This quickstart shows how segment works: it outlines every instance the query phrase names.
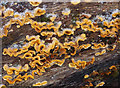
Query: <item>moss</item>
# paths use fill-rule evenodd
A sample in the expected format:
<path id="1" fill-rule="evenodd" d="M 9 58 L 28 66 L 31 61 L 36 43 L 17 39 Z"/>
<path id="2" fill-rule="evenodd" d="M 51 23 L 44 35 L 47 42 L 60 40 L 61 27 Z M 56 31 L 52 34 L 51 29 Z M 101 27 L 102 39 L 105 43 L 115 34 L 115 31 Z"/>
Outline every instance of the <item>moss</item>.
<path id="1" fill-rule="evenodd" d="M 112 37 L 114 38 L 110 38 L 108 41 L 108 44 L 112 44 L 115 43 L 116 39 L 117 38 Z"/>
<path id="2" fill-rule="evenodd" d="M 33 19 L 34 20 L 38 22 L 50 22 L 50 19 L 43 15 L 42 16 L 38 16 Z"/>
<path id="3" fill-rule="evenodd" d="M 40 22 L 50 22 L 50 19 L 46 17 L 42 17 L 40 20 Z"/>

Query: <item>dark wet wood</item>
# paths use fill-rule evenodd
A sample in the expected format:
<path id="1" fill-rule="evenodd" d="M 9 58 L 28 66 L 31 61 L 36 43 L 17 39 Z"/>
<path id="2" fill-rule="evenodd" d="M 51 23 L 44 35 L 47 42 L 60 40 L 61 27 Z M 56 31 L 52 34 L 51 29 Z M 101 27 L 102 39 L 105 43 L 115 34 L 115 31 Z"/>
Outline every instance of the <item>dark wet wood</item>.
<path id="1" fill-rule="evenodd" d="M 36 75 L 34 81 L 33 79 L 29 79 L 26 81 L 19 82 L 14 85 L 15 86 L 27 86 L 31 87 L 33 83 L 40 82 L 46 80 L 48 81 L 48 84 L 44 87 L 49 88 L 54 88 L 55 86 L 59 86 L 63 88 L 67 88 L 70 86 L 74 86 L 76 87 L 81 86 L 84 84 L 83 80 L 83 76 L 90 73 L 94 70 L 101 69 L 105 67 L 108 67 L 114 64 L 120 64 L 120 45 L 116 43 L 117 47 L 114 51 L 110 52 L 108 52 L 105 54 L 101 56 L 96 57 L 96 60 L 94 64 L 87 67 L 83 70 L 76 70 L 68 67 L 68 64 L 70 61 L 68 58 L 63 65 L 63 66 L 60 67 L 55 65 L 48 69 L 46 69 L 46 72 L 41 76 Z M 50 12 L 54 11 L 54 12 L 59 14 L 61 16 L 57 18 L 56 21 L 60 21 L 60 19 L 63 23 L 67 23 L 66 25 L 67 27 L 70 23 L 68 22 L 72 20 L 71 14 L 68 20 L 67 18 L 66 22 L 65 19 L 61 19 L 62 17 L 65 18 L 61 15 L 61 11 L 65 8 L 67 7 L 72 9 L 72 14 L 88 13 L 95 15 L 99 14 L 106 15 L 106 12 L 108 11 L 109 12 L 110 10 L 118 8 L 118 3 L 106 3 L 102 4 L 98 3 L 80 3 L 79 5 L 75 6 L 74 6 L 69 3 L 63 4 L 57 3 L 54 5 L 51 3 L 43 3 L 46 4 L 47 4 L 47 11 Z M 26 35 L 34 35 L 38 34 L 29 26 L 31 25 L 25 25 L 21 27 L 18 29 L 17 30 L 16 25 L 12 25 L 13 32 L 8 33 L 8 35 L 7 37 L 3 37 L 2 46 L 2 50 L 5 48 L 7 48 L 14 43 L 17 42 L 24 40 Z M 2 64 L 8 63 L 13 65 L 15 66 L 18 64 L 25 65 L 23 64 L 28 63 L 25 59 L 21 60 L 18 58 L 11 57 L 7 56 L 2 56 Z M 90 50 L 85 50 L 81 52 L 83 54 L 80 56 L 76 55 L 75 59 L 78 60 L 79 58 L 83 58 L 85 59 L 90 58 L 95 55 L 93 54 L 97 51 L 93 50 L 89 49 Z M 23 3 L 23 7 L 18 7 L 20 8 L 15 9 L 14 6 L 10 8 L 14 8 L 14 10 L 15 10 L 19 12 L 20 10 L 17 9 L 25 7 L 31 10 L 34 8 L 28 8 L 31 6 L 27 4 L 29 3 Z M 109 77 L 108 79 L 108 82 L 109 84 L 106 84 L 106 86 L 110 84 L 111 86 L 113 84 L 109 81 Z M 8 83 L 7 82 L 3 80 L 3 84 L 8 85 Z M 7 72 L 3 71 L 3 75 L 7 74 L 5 73 Z M 97 35 L 95 33 L 94 37 L 96 38 Z M 94 36 L 92 34 L 90 38 L 91 38 Z M 43 4 L 42 4 L 38 7 L 41 7 Z M 119 78 L 115 80 L 115 82 L 116 82 Z M 9 6 L 10 5 L 6 6 L 9 7 Z M 109 13 L 107 13 L 107 14 L 111 14 Z M 114 83 L 114 80 L 112 80 L 113 81 Z M 24 10 L 23 8 L 22 10 Z M 88 42 L 90 42 L 89 40 Z"/>

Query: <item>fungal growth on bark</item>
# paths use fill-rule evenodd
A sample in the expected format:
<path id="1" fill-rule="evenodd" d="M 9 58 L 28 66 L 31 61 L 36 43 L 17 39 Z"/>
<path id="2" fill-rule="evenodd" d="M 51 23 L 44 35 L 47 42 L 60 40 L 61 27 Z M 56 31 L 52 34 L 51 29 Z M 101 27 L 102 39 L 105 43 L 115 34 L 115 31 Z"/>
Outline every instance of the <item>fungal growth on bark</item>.
<path id="1" fill-rule="evenodd" d="M 40 86 L 53 88 L 59 86 L 62 88 L 72 86 L 83 88 L 94 87 L 96 88 L 100 86 L 109 86 L 110 82 L 109 79 L 113 80 L 120 76 L 119 74 L 120 70 L 120 64 L 118 60 L 120 55 L 120 18 L 119 20 L 120 15 L 120 11 L 118 8 L 118 2 L 113 2 L 109 3 L 105 2 L 104 3 L 100 2 L 81 2 L 81 0 L 72 0 L 69 2 L 45 2 L 42 0 L 28 0 L 28 2 L 14 2 L 4 1 L 0 2 L 0 19 L 2 19 L 0 29 L 0 37 L 2 40 L 2 68 L 1 66 L 2 72 L 2 79 L 1 88 L 13 86 L 17 87 L 18 86 L 30 86 L 28 87 L 36 86 Z"/>

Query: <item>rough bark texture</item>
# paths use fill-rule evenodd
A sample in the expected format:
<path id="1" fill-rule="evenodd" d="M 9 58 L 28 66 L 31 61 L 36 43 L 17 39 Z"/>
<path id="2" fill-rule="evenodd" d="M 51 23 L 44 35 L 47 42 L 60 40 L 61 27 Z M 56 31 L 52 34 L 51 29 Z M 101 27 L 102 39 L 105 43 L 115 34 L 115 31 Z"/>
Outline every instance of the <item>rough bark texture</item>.
<path id="1" fill-rule="evenodd" d="M 80 87 L 81 87 L 85 84 L 84 79 L 83 80 L 85 74 L 89 74 L 94 70 L 101 70 L 103 71 L 113 65 L 119 65 L 120 63 L 120 44 L 118 43 L 116 43 L 117 46 L 115 50 L 110 52 L 108 52 L 101 56 L 96 57 L 95 60 L 96 60 L 94 64 L 86 67 L 82 70 L 80 69 L 78 70 L 71 68 L 68 67 L 68 62 L 69 64 L 70 59 L 67 59 L 63 65 L 63 66 L 60 67 L 55 65 L 48 69 L 46 69 L 46 72 L 41 76 L 36 75 L 34 79 L 35 80 L 31 79 L 24 81 L 16 83 L 13 85 L 9 85 L 9 87 L 13 88 L 12 86 L 21 86 L 26 86 L 31 87 L 33 83 L 40 82 L 46 80 L 48 81 L 47 85 L 43 87 L 48 88 L 53 88 L 58 86 L 62 88 L 69 88 L 69 86 L 74 86 L 75 88 Z M 104 4 L 98 3 L 80 3 L 80 4 L 75 6 L 70 4 L 71 3 L 55 3 L 57 4 L 49 3 L 44 3 L 40 4 L 40 8 L 43 4 L 47 5 L 47 11 L 49 12 L 53 12 L 53 11 L 61 15 L 60 16 L 60 17 L 56 19 L 56 21 L 61 20 L 63 21 L 61 22 L 66 24 L 65 28 L 66 27 L 70 24 L 71 20 L 73 20 L 71 15 L 70 15 L 69 19 L 61 19 L 62 17 L 61 11 L 65 8 L 67 7 L 71 9 L 71 14 L 85 13 L 88 13 L 94 15 L 92 16 L 101 15 L 99 14 L 103 15 L 110 14 L 110 12 L 112 9 L 116 9 L 119 7 L 119 3 L 116 3 L 113 2 L 109 3 L 102 3 Z M 24 40 L 26 35 L 35 35 L 37 34 L 34 29 L 31 28 L 30 25 L 25 25 L 17 29 L 16 26 L 17 25 L 12 25 L 13 32 L 8 33 L 8 36 L 2 38 L 2 50 L 5 48 L 7 48 L 14 43 L 17 42 Z M 13 57 L 6 56 L 2 55 L 2 65 L 6 64 L 11 64 L 14 66 L 16 66 L 18 64 L 24 65 L 24 64 L 28 63 L 28 61 L 24 59 L 21 60 L 21 59 Z M 81 51 L 81 56 L 77 55 L 74 57 L 76 61 L 77 60 L 80 58 L 88 59 L 95 55 L 93 54 L 98 51 L 94 50 L 88 49 L 89 50 L 85 50 Z M 112 79 L 108 78 L 102 80 L 106 83 L 104 86 L 118 87 L 120 78 L 120 75 L 118 75 L 118 76 Z M 30 8 L 30 4 L 29 6 L 28 3 L 17 3 L 23 5 L 23 7 L 30 9 L 33 9 L 32 7 Z M 93 38 L 97 38 L 97 36 L 96 32 L 93 36 L 93 34 L 91 34 L 90 39 Z M 16 8 L 14 5 L 12 8 L 17 11 L 19 12 L 19 11 L 21 12 L 19 8 L 21 7 Z M 7 82 L 3 80 L 3 84 L 8 85 L 8 83 Z M 3 70 L 1 75 L 5 75 L 6 74 Z M 3 19 L 3 24 L 5 24 L 6 19 Z M 8 4 L 6 4 L 6 7 L 10 7 L 8 2 Z M 9 19 L 8 17 L 7 21 Z M 24 10 L 23 8 L 22 10 Z M 120 35 L 119 33 L 118 35 Z M 89 42 L 88 40 L 87 42 Z M 76 10 L 77 9 L 79 10 Z M 64 26 L 63 27 L 64 29 Z M 77 33 L 76 34 L 77 36 Z"/>

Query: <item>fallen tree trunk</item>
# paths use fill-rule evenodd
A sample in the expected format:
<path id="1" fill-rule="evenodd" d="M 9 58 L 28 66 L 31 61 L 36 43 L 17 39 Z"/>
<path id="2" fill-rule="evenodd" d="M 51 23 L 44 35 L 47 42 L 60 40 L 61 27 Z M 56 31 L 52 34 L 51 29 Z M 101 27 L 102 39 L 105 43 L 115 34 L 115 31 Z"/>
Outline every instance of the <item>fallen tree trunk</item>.
<path id="1" fill-rule="evenodd" d="M 5 80 L 2 80 L 3 84 L 4 84 L 9 87 L 13 88 L 14 87 L 19 87 L 23 86 L 26 87 L 30 87 L 37 82 L 41 82 L 42 81 L 47 80 L 47 85 L 43 86 L 43 87 L 47 88 L 47 87 L 51 88 L 58 87 L 64 88 L 68 88 L 71 86 L 76 87 L 74 88 L 81 87 L 85 87 L 90 83 L 83 77 L 87 74 L 89 74 L 90 75 L 94 70 L 98 72 L 100 74 L 95 78 L 93 77 L 91 82 L 95 87 L 99 82 L 104 81 L 105 83 L 104 87 L 105 86 L 108 86 L 117 87 L 119 83 L 120 76 L 119 72 L 120 72 L 119 66 L 120 62 L 120 43 L 115 41 L 111 38 L 112 44 L 115 44 L 116 46 L 115 50 L 113 51 L 107 52 L 104 54 L 100 56 L 95 57 L 95 61 L 94 64 L 90 65 L 85 67 L 85 69 L 77 69 L 71 68 L 67 65 L 70 63 L 70 59 L 73 58 L 76 60 L 82 59 L 83 60 L 89 61 L 90 58 L 93 57 L 97 50 L 88 49 L 86 50 L 82 50 L 75 55 L 75 56 L 65 60 L 65 62 L 61 67 L 56 65 L 54 65 L 46 70 L 46 72 L 41 76 L 35 75 L 34 79 L 29 79 L 21 82 L 17 82 L 13 85 L 9 85 Z M 74 20 L 71 16 L 66 19 L 67 20 L 62 19 L 63 15 L 59 12 L 62 11 L 64 8 L 69 7 L 71 10 L 71 14 L 77 14 L 73 16 L 77 17 L 78 14 L 87 13 L 91 14 L 93 17 L 91 18 L 93 18 L 97 15 L 105 15 L 105 16 L 110 14 L 111 10 L 119 8 L 118 7 L 118 3 L 116 2 L 106 3 L 100 4 L 102 3 L 84 3 L 84 2 L 77 5 L 76 6 L 69 4 L 71 3 L 57 3 L 53 5 L 52 3 L 43 3 L 38 7 L 40 7 L 45 4 L 46 5 L 48 5 L 47 10 L 49 12 L 55 11 L 60 17 L 56 18 L 56 22 L 57 21 L 63 20 L 61 21 L 65 24 L 67 28 L 71 20 Z M 4 48 L 8 48 L 10 46 L 14 43 L 18 43 L 21 41 L 25 40 L 25 36 L 28 35 L 37 35 L 36 31 L 29 26 L 31 25 L 25 25 L 20 28 L 16 28 L 16 24 L 14 25 L 12 25 L 13 32 L 8 33 L 8 35 L 7 37 L 3 37 L 2 46 L 2 52 Z M 2 55 L 2 64 L 4 67 L 4 64 L 11 64 L 12 66 L 16 66 L 19 64 L 23 65 L 28 63 L 29 61 L 25 59 L 22 59 L 22 60 L 18 57 L 11 57 L 7 55 L 6 56 Z M 112 76 L 115 74 L 111 74 L 110 76 L 105 76 L 105 74 L 101 75 L 103 73 L 107 70 L 108 70 L 110 66 L 111 66 L 114 65 L 117 67 L 117 71 L 115 71 L 117 75 L 118 76 Z M 90 34 L 89 39 L 84 43 L 90 43 L 92 39 L 93 39 L 97 40 L 98 34 L 99 33 L 93 33 L 95 34 Z M 27 8 L 31 5 L 27 5 L 30 3 L 26 3 L 22 2 L 23 3 L 18 3 L 18 6 L 23 5 L 23 7 Z M 16 6 L 9 6 L 9 2 L 7 5 L 6 3 L 6 7 L 14 8 Z M 120 34 L 118 30 L 118 37 L 114 40 L 119 40 Z M 3 71 L 2 70 L 2 75 L 4 75 L 7 73 L 1 68 Z M 75 33 L 75 38 L 79 33 L 79 31 L 78 31 L 76 32 Z M 34 18 L 34 20 L 38 20 L 38 18 Z M 15 9 L 19 9 L 21 7 L 19 7 Z M 35 7 L 31 7 L 32 10 Z M 81 53 L 81 55 L 78 55 L 78 53 Z M 17 12 L 20 12 L 24 9 L 21 10 Z M 60 40 L 62 41 L 62 36 Z M 4 24 L 5 24 L 4 20 L 3 23 Z M 30 69 L 29 74 L 31 71 Z M 9 31 L 11 30 L 9 29 L 8 29 Z M 5 20 L 7 19 L 2 19 Z M 63 24 L 62 27 L 64 26 Z M 116 85 L 113 84 L 115 83 Z"/>

